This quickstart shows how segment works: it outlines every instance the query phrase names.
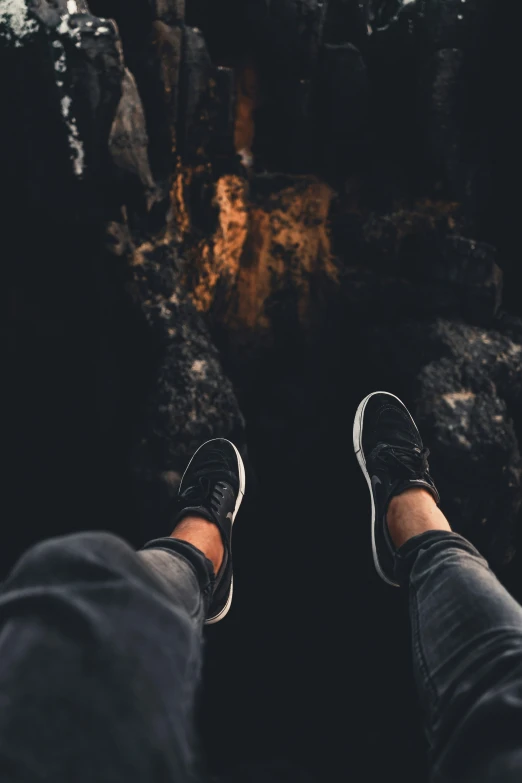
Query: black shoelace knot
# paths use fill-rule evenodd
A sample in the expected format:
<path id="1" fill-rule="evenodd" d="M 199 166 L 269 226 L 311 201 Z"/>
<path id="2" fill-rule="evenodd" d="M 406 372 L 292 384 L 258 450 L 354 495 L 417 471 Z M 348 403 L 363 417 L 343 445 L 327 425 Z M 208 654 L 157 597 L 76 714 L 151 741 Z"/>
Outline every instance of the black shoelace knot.
<path id="1" fill-rule="evenodd" d="M 371 455 L 371 461 L 379 461 L 387 468 L 392 467 L 396 472 L 398 468 L 405 478 L 424 477 L 429 471 L 428 459 L 430 452 L 428 448 L 420 449 L 416 447 L 393 446 L 389 444 L 380 443 L 376 446 Z"/>

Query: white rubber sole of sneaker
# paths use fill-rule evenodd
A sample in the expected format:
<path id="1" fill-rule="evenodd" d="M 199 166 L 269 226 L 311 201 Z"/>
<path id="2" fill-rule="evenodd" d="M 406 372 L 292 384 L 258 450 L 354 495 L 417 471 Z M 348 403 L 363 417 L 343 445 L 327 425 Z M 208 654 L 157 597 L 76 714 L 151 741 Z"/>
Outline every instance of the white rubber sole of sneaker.
<path id="1" fill-rule="evenodd" d="M 398 587 L 397 583 L 389 579 L 384 573 L 380 564 L 377 552 L 375 538 L 375 531 L 376 517 L 372 486 L 370 477 L 366 467 L 366 463 L 362 447 L 362 438 L 363 422 L 365 409 L 370 399 L 377 394 L 384 394 L 395 399 L 403 405 L 404 404 L 397 396 L 387 392 L 377 391 L 364 398 L 358 407 L 355 416 L 353 430 L 353 443 L 356 456 L 359 464 L 367 482 L 370 494 L 371 504 L 371 538 L 373 559 L 376 570 L 382 580 L 391 586 Z M 408 410 L 408 415 L 416 429 L 416 425 Z M 403 407 L 407 410 L 406 406 Z"/>
<path id="2" fill-rule="evenodd" d="M 232 442 L 225 439 L 212 439 L 215 440 L 220 440 L 228 443 L 234 450 L 236 454 L 238 463 L 239 483 L 239 490 L 232 518 L 232 527 L 233 525 L 244 496 L 246 482 L 246 478 L 244 464 L 241 456 L 237 448 Z M 233 596 L 233 577 L 232 575 L 230 591 L 225 605 L 219 614 L 205 621 L 205 625 L 211 625 L 216 623 L 223 619 L 229 612 Z M 200 449 L 207 445 L 208 441 L 198 448 L 191 459 L 181 479 L 180 486 L 192 462 Z"/>

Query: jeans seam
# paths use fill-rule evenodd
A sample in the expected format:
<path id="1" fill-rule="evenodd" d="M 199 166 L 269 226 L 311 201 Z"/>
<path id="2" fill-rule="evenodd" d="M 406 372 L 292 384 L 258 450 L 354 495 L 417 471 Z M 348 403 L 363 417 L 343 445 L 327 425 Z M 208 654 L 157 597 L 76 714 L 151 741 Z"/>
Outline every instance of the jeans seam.
<path id="1" fill-rule="evenodd" d="M 193 613 L 189 613 L 190 618 L 193 620 L 197 620 L 200 614 L 205 614 L 206 610 L 205 601 L 207 592 L 211 587 L 211 582 L 208 582 L 206 586 L 203 588 L 200 583 L 196 569 L 192 562 L 180 552 L 164 547 L 157 546 L 144 551 L 158 551 L 166 553 L 171 557 L 188 566 L 194 576 L 198 590 L 198 599 L 197 608 Z M 158 579 L 157 575 L 154 576 Z"/>
<path id="2" fill-rule="evenodd" d="M 412 624 L 413 646 L 424 681 L 428 686 L 433 704 L 431 705 L 433 712 L 438 712 L 438 704 L 439 700 L 436 688 L 429 671 L 429 667 L 426 658 L 421 641 L 419 622 L 418 620 L 420 612 L 417 599 L 417 592 L 414 586 L 410 582 L 410 601 L 413 606 L 412 617 Z"/>
<path id="3" fill-rule="evenodd" d="M 203 591 L 201 588 L 196 570 L 193 564 L 186 558 L 182 554 L 167 550 L 163 550 L 168 552 L 172 556 L 176 556 L 184 563 L 189 566 L 198 588 L 198 596 L 196 609 L 193 612 L 189 613 L 191 620 L 196 621 L 203 615 L 205 614 L 205 607 Z"/>

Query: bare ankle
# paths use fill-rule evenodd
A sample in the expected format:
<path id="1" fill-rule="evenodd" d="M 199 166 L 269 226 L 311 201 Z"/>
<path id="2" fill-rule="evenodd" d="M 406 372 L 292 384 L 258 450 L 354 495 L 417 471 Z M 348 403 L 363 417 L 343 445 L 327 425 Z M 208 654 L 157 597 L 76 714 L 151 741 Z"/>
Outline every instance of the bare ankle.
<path id="1" fill-rule="evenodd" d="M 219 572 L 224 556 L 224 547 L 220 531 L 217 525 L 201 517 L 186 516 L 176 526 L 170 537 L 190 543 L 202 552 L 211 561 L 215 575 Z"/>
<path id="2" fill-rule="evenodd" d="M 442 530 L 451 531 L 449 524 L 430 493 L 422 488 L 412 488 L 392 498 L 389 504 L 387 512 L 387 523 L 389 532 L 395 547 L 399 548 L 411 538 L 429 530 Z"/>

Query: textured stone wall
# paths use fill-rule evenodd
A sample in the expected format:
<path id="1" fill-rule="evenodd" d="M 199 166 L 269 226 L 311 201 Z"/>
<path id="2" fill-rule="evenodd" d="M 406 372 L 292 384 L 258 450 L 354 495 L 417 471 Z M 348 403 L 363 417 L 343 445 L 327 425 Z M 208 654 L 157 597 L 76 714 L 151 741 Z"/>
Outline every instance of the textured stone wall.
<path id="1" fill-rule="evenodd" d="M 242 441 L 243 419 L 208 330 L 227 348 L 229 365 L 248 367 L 276 348 L 282 322 L 290 325 L 307 344 L 329 313 L 348 311 L 362 324 L 389 334 L 387 322 L 407 331 L 413 341 L 431 319 L 455 334 L 453 366 L 461 366 L 469 340 L 463 325 L 502 334 L 502 268 L 513 269 L 494 224 L 483 219 L 494 199 L 491 188 L 502 162 L 491 148 L 499 120 L 482 109 L 492 87 L 480 55 L 493 41 L 498 12 L 491 3 L 475 0 L 395 2 L 290 0 L 278 3 L 199 2 L 91 0 L 11 0 L 3 3 L 0 24 L 3 105 L 7 107 L 2 134 L 2 162 L 7 188 L 6 222 L 25 230 L 29 214 L 39 254 L 53 253 L 117 269 L 118 305 L 97 281 L 107 315 L 123 319 L 122 300 L 142 323 L 144 338 L 154 345 L 149 384 L 144 390 L 131 461 L 138 475 L 172 483 L 197 441 L 212 434 L 233 434 Z M 471 382 L 432 369 L 433 356 L 425 349 L 422 362 L 406 361 L 421 411 L 432 399 L 434 454 L 446 444 L 443 395 L 472 393 Z M 518 396 L 489 377 L 493 398 L 510 404 L 501 414 L 511 445 L 497 490 L 510 489 L 509 528 L 515 525 L 519 468 L 518 442 L 510 420 L 518 420 Z M 519 378 L 519 354 L 516 340 L 506 355 L 512 378 Z M 459 514 L 472 537 L 476 520 L 462 501 Z M 15 270 L 9 291 L 19 309 L 21 285 Z M 466 417 L 454 449 L 466 449 Z M 469 359 L 483 378 L 490 363 Z M 16 232 L 6 231 L 6 241 L 16 243 Z"/>
<path id="2" fill-rule="evenodd" d="M 398 394 L 412 408 L 431 451 L 431 464 L 450 522 L 479 546 L 516 594 L 522 595 L 519 566 L 522 432 L 522 315 L 518 197 L 521 167 L 517 53 L 522 9 L 504 0 L 24 0 L 0 0 L 0 148 L 4 374 L 7 390 L 2 432 L 8 457 L 5 505 L 11 516 L 1 555 L 4 572 L 21 550 L 40 537 L 88 527 L 108 527 L 137 544 L 168 529 L 170 503 L 191 452 L 206 437 L 231 436 L 248 455 L 248 493 L 239 540 L 238 594 L 221 647 L 210 633 L 206 740 L 216 768 L 256 757 L 256 770 L 241 766 L 231 780 L 258 779 L 266 762 L 275 780 L 309 780 L 308 770 L 322 770 L 319 779 L 359 778 L 362 763 L 370 780 L 383 778 L 393 756 L 397 778 L 423 780 L 422 743 L 406 679 L 407 641 L 401 646 L 399 610 L 372 580 L 367 531 L 368 499 L 350 450 L 351 419 L 360 397 L 380 387 Z M 360 731 L 355 738 L 323 716 L 346 713 L 348 702 Z M 300 779 L 292 765 L 274 763 L 283 750 L 304 768 Z M 267 530 L 277 530 L 277 545 L 267 546 Z M 306 567 L 317 567 L 312 590 Z M 411 705 L 398 721 L 396 705 Z"/>

